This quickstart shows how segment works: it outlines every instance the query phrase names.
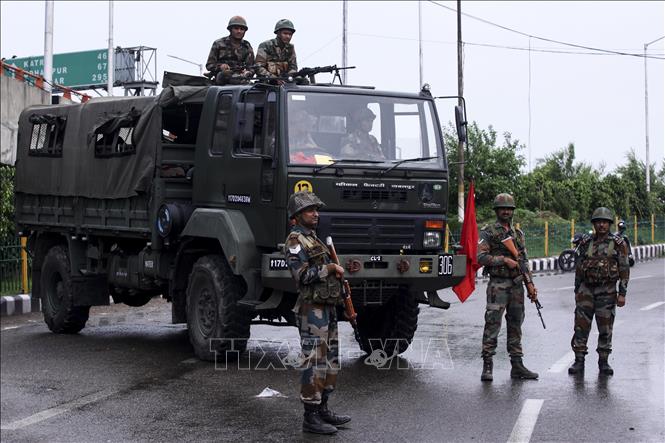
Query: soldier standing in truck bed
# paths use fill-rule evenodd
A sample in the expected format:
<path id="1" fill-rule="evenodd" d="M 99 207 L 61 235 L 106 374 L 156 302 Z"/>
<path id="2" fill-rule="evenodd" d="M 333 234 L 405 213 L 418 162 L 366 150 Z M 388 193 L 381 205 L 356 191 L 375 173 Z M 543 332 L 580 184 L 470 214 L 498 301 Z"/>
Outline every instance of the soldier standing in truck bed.
<path id="1" fill-rule="evenodd" d="M 276 23 L 274 31 L 276 38 L 262 42 L 258 48 L 256 60 L 256 64 L 259 65 L 256 72 L 259 77 L 267 77 L 272 78 L 294 73 L 298 71 L 296 56 L 294 45 L 290 43 L 295 31 L 293 23 L 287 19 L 281 19 Z"/>
<path id="2" fill-rule="evenodd" d="M 233 16 L 229 21 L 227 28 L 230 34 L 213 42 L 206 64 L 206 69 L 215 75 L 215 82 L 220 85 L 229 84 L 240 84 L 245 83 L 255 74 L 251 68 L 254 64 L 254 54 L 252 46 L 248 41 L 243 38 L 248 29 L 246 21 L 242 16 Z"/>

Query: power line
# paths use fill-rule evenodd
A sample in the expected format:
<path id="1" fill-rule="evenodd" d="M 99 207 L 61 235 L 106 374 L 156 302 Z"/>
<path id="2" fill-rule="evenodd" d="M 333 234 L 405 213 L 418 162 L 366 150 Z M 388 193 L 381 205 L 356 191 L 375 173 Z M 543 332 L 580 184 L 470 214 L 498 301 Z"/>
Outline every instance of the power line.
<path id="1" fill-rule="evenodd" d="M 489 25 L 524 36 L 548 42 L 553 43 L 599 52 L 604 52 L 617 55 L 630 56 L 644 58 L 643 54 L 609 50 L 571 43 L 533 35 L 504 26 L 479 17 L 474 16 L 467 13 L 462 12 L 462 15 Z M 444 5 L 432 0 L 427 0 L 431 3 L 442 8 L 452 11 L 456 13 L 456 9 Z"/>
<path id="2" fill-rule="evenodd" d="M 620 55 L 616 53 L 580 51 L 576 51 L 559 49 L 552 49 L 533 47 L 530 48 L 524 47 L 470 42 L 464 42 L 465 45 L 503 49 L 559 54 L 582 55 L 609 56 Z M 415 38 L 401 37 L 361 33 L 349 33 L 352 35 L 376 38 L 409 41 L 419 41 Z M 439 44 L 448 44 L 452 45 L 457 43 L 452 41 L 430 40 L 423 40 L 423 42 Z M 647 55 L 646 58 L 651 58 L 661 60 L 665 60 L 665 58 L 658 55 L 665 55 L 659 53 L 656 55 Z M 644 58 L 644 54 L 639 54 L 639 57 Z"/>

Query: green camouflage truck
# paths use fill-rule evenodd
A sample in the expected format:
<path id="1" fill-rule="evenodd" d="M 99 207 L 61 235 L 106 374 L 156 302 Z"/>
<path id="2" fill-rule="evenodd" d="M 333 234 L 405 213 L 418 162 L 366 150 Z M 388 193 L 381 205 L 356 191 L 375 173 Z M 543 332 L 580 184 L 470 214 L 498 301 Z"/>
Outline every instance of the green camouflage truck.
<path id="1" fill-rule="evenodd" d="M 367 353 L 397 339 L 401 353 L 409 346 L 416 329 L 420 303 L 445 307 L 435 291 L 457 284 L 465 274 L 465 256 L 443 252 L 450 179 L 435 101 L 426 89 L 418 93 L 381 92 L 367 87 L 254 83 L 234 86 L 167 84 L 158 97 L 98 97 L 85 103 L 27 107 L 20 116 L 15 186 L 17 231 L 28 238 L 28 250 L 32 258 L 32 296 L 41 298 L 44 318 L 51 332 L 76 334 L 85 326 L 91 306 L 119 303 L 140 307 L 159 294 L 172 304 L 172 323 L 187 323 L 191 343 L 198 358 L 212 361 L 219 352 L 244 352 L 252 323 L 294 324 L 295 287 L 281 252 L 290 226 L 286 208 L 289 195 L 298 190 L 312 190 L 327 204 L 320 216 L 319 237 L 332 236 L 351 285 L 360 336 L 359 347 Z M 368 108 L 376 115 L 372 130 L 385 159 L 341 158 L 341 144 L 353 126 L 353 112 L 359 108 Z M 294 136 L 306 124 L 309 142 L 304 145 Z"/>

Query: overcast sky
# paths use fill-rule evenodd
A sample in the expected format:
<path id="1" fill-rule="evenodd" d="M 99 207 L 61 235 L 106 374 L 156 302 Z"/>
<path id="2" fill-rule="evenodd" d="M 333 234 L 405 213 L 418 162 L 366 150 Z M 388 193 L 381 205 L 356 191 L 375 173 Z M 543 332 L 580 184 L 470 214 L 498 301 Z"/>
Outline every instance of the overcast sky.
<path id="1" fill-rule="evenodd" d="M 643 57 L 589 54 L 593 51 L 542 41 L 538 37 L 607 50 L 643 54 L 643 45 L 665 35 L 664 3 L 628 1 L 597 2 L 491 1 L 462 1 L 462 12 L 534 37 L 530 38 L 465 16 L 461 22 L 464 42 L 464 92 L 469 120 L 485 128 L 491 125 L 501 134 L 506 131 L 528 147 L 523 153 L 534 167 L 538 159 L 573 142 L 579 159 L 598 167 L 605 163 L 607 172 L 624 162 L 626 152 L 634 148 L 640 160 L 645 158 L 645 66 Z M 157 81 L 165 70 L 198 75 L 199 67 L 166 56 L 173 55 L 204 64 L 213 41 L 227 34 L 226 25 L 231 15 L 242 14 L 249 22 L 246 37 L 256 50 L 260 42 L 273 37 L 273 27 L 278 18 L 291 18 L 297 30 L 294 37 L 300 67 L 341 64 L 342 32 L 342 1 L 264 2 L 161 2 L 115 1 L 114 45 L 126 47 L 142 45 L 157 48 Z M 372 85 L 384 90 L 417 91 L 419 87 L 418 2 L 350 2 L 349 7 L 349 64 L 358 68 L 348 73 L 349 84 Z M 455 95 L 457 91 L 456 13 L 431 2 L 422 2 L 424 77 L 435 95 Z M 55 1 L 54 53 L 60 53 L 104 48 L 108 46 L 108 2 Z M 44 1 L 1 1 L 1 57 L 43 55 Z M 650 158 L 660 166 L 665 155 L 664 132 L 664 40 L 649 45 L 647 65 L 649 102 Z M 443 123 L 451 119 L 453 102 L 438 105 Z M 455 1 L 442 1 L 437 3 L 454 10 Z M 542 52 L 536 50 L 574 52 L 578 54 Z"/>

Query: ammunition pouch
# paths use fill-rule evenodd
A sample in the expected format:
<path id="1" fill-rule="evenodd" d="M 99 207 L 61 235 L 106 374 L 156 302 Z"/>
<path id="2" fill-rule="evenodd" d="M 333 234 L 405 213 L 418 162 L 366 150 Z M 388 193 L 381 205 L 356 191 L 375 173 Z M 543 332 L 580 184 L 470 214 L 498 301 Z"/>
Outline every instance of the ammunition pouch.
<path id="1" fill-rule="evenodd" d="M 514 279 L 518 277 L 522 277 L 519 268 L 511 269 L 504 265 L 500 265 L 498 266 L 486 266 L 487 273 L 490 277 L 509 278 Z"/>
<path id="2" fill-rule="evenodd" d="M 333 305 L 341 304 L 342 300 L 341 283 L 333 274 L 328 276 L 320 282 L 304 286 L 299 289 L 304 302 L 309 303 Z"/>
<path id="3" fill-rule="evenodd" d="M 584 277 L 584 282 L 588 285 L 594 286 L 619 281 L 619 272 L 617 259 L 613 257 L 603 256 L 593 256 L 585 258 L 582 264 L 582 269 Z"/>

